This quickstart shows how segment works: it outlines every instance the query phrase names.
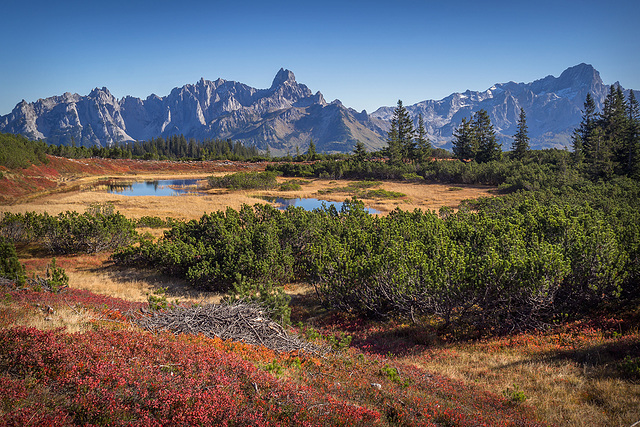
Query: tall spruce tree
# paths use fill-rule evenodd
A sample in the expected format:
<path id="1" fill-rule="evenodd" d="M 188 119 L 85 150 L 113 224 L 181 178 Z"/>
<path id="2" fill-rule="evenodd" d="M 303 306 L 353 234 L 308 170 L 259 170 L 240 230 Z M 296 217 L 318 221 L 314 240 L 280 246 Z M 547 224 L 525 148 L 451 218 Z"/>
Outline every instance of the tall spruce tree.
<path id="1" fill-rule="evenodd" d="M 622 167 L 626 162 L 625 140 L 627 136 L 628 114 L 626 102 L 620 85 L 612 85 L 608 94 L 605 99 L 600 121 L 600 125 L 604 133 L 604 142 L 606 155 L 611 156 L 607 161 L 612 163 L 617 171 L 621 171 Z"/>
<path id="2" fill-rule="evenodd" d="M 400 164 L 404 158 L 411 158 L 414 154 L 415 150 L 414 139 L 414 130 L 413 123 L 408 113 L 401 100 L 398 100 L 397 106 L 394 111 L 391 121 L 391 128 L 388 134 L 388 144 L 387 153 L 391 164 Z"/>
<path id="3" fill-rule="evenodd" d="M 591 93 L 587 93 L 583 108 L 583 113 L 580 125 L 573 133 L 572 138 L 574 154 L 574 163 L 579 166 L 585 161 L 587 160 L 588 154 L 591 150 L 592 136 L 593 131 L 597 125 L 596 105 Z"/>
<path id="4" fill-rule="evenodd" d="M 424 161 L 430 158 L 432 149 L 431 144 L 427 136 L 422 113 L 420 113 L 418 119 L 418 126 L 416 134 L 416 138 L 415 142 L 417 153 L 417 159 L 420 161 Z"/>
<path id="5" fill-rule="evenodd" d="M 308 161 L 313 161 L 317 159 L 317 155 L 316 146 L 312 139 L 310 139 L 309 145 L 306 156 Z"/>
<path id="6" fill-rule="evenodd" d="M 625 170 L 628 175 L 635 177 L 640 178 L 640 107 L 633 90 L 630 90 L 627 105 L 627 111 L 628 121 L 626 143 L 625 152 L 626 150 L 626 161 Z"/>
<path id="7" fill-rule="evenodd" d="M 486 110 L 482 109 L 475 113 L 472 122 L 473 132 L 473 136 L 476 142 L 477 148 L 476 161 L 482 163 L 500 159 L 502 154 L 501 145 L 497 142 L 497 138 L 492 124 L 491 123 L 489 115 Z"/>
<path id="8" fill-rule="evenodd" d="M 514 159 L 522 160 L 528 155 L 529 149 L 529 143 L 530 139 L 528 135 L 528 128 L 526 122 L 526 116 L 525 112 L 523 108 L 521 108 L 519 117 L 517 125 L 518 130 L 514 136 L 514 139 L 512 147 Z"/>
<path id="9" fill-rule="evenodd" d="M 454 156 L 458 159 L 464 162 L 468 162 L 475 159 L 477 151 L 477 147 L 472 126 L 471 121 L 466 118 L 463 118 L 460 126 L 455 129 L 453 133 L 454 138 L 452 142 Z"/>

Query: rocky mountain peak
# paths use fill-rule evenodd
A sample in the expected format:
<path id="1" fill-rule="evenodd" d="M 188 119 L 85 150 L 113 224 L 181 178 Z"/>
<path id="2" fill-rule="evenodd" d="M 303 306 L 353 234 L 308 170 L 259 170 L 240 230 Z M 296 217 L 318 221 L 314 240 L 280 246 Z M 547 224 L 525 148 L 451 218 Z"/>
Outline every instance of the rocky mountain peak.
<path id="1" fill-rule="evenodd" d="M 308 87 L 296 81 L 292 71 L 282 68 L 277 72 L 270 89 L 256 89 L 235 81 L 199 79 L 196 83 L 173 89 L 167 96 L 149 95 L 145 100 L 126 96 L 119 101 L 105 88 L 95 88 L 86 96 L 69 93 L 28 103 L 22 100 L 9 115 L 0 116 L 0 132 L 19 133 L 33 139 L 46 138 L 48 143 L 67 144 L 72 140 L 84 145 L 110 145 L 114 143 L 180 134 L 194 139 L 218 138 L 238 140 L 279 155 L 305 145 L 312 137 L 319 151 L 334 152 L 351 151 L 357 139 L 373 150 L 384 147 L 394 107 L 381 107 L 370 115 L 347 108 L 338 99 L 328 104 L 320 92 L 312 93 Z M 506 147 L 515 132 L 520 108 L 526 111 L 532 148 L 568 147 L 573 130 L 580 123 L 583 105 L 587 93 L 591 93 L 599 110 L 608 92 L 597 71 L 590 64 L 579 64 L 564 71 L 559 77 L 550 76 L 528 83 L 498 83 L 483 92 L 468 91 L 454 94 L 440 100 L 426 100 L 406 107 L 414 120 L 422 113 L 429 138 L 434 145 L 449 148 L 454 130 L 462 120 L 482 108 L 488 112 L 501 141 Z"/>
<path id="2" fill-rule="evenodd" d="M 594 85 L 603 85 L 599 72 L 590 65 L 583 63 L 569 68 L 562 73 L 558 79 L 559 86 L 571 87 L 580 86 L 585 86 L 590 87 Z"/>
<path id="3" fill-rule="evenodd" d="M 295 83 L 295 77 L 294 73 L 287 69 L 281 68 L 276 75 L 271 85 L 271 89 L 277 88 L 277 87 L 282 85 L 287 82 Z"/>

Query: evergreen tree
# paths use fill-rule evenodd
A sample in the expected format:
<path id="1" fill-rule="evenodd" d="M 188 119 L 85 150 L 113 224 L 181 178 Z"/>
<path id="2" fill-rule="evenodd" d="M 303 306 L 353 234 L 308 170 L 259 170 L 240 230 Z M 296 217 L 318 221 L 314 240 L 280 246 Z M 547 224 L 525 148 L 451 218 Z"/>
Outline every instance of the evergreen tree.
<path id="1" fill-rule="evenodd" d="M 391 120 L 391 128 L 388 134 L 387 144 L 388 142 L 387 153 L 391 164 L 400 164 L 404 158 L 410 158 L 415 155 L 414 132 L 413 124 L 407 111 L 403 105 L 402 101 L 398 100 L 397 106 Z"/>
<path id="2" fill-rule="evenodd" d="M 454 130 L 453 134 L 454 138 L 452 142 L 454 156 L 458 159 L 464 162 L 467 162 L 475 159 L 477 151 L 476 141 L 474 139 L 474 134 L 471 121 L 464 117 L 459 127 Z"/>
<path id="3" fill-rule="evenodd" d="M 523 108 L 521 108 L 519 117 L 517 125 L 518 130 L 514 136 L 514 139 L 512 147 L 514 157 L 518 160 L 522 160 L 528 155 L 530 138 L 528 136 L 528 128 L 526 122 L 526 116 L 525 112 Z"/>
<path id="4" fill-rule="evenodd" d="M 366 151 L 365 146 L 361 141 L 357 141 L 353 150 L 355 159 L 359 162 L 363 162 L 366 158 L 367 154 Z"/>
<path id="5" fill-rule="evenodd" d="M 431 157 L 431 151 L 432 149 L 431 144 L 427 136 L 422 113 L 420 113 L 418 119 L 418 126 L 415 144 L 417 152 L 417 160 L 424 161 Z"/>
<path id="6" fill-rule="evenodd" d="M 576 165 L 580 165 L 586 160 L 587 154 L 590 150 L 590 145 L 592 138 L 592 133 L 597 124 L 596 106 L 593 98 L 590 93 L 588 93 L 584 103 L 582 120 L 579 127 L 574 132 L 572 136 L 574 155 L 574 162 Z"/>
<path id="7" fill-rule="evenodd" d="M 596 104 L 591 95 L 591 93 L 587 93 L 582 112 L 582 120 L 578 129 L 573 131 L 573 151 L 574 163 L 579 166 L 585 161 L 589 161 L 592 151 L 592 145 L 594 141 L 593 136 L 593 132 L 598 124 L 598 116 L 596 113 Z"/>
<path id="8" fill-rule="evenodd" d="M 486 110 L 482 109 L 475 113 L 472 121 L 473 135 L 477 147 L 476 161 L 482 163 L 500 159 L 502 153 L 500 144 L 498 144 L 494 129 L 489 116 Z"/>
<path id="9" fill-rule="evenodd" d="M 626 144 L 625 141 L 627 136 L 628 114 L 626 102 L 620 85 L 612 85 L 609 92 L 604 102 L 603 111 L 601 115 L 600 125 L 604 133 L 604 153 L 612 158 L 606 159 L 608 164 L 610 161 L 616 169 L 620 169 L 621 165 L 625 165 L 627 158 L 627 154 L 625 148 Z"/>
<path id="10" fill-rule="evenodd" d="M 630 90 L 629 97 L 627 104 L 627 111 L 628 121 L 626 143 L 625 152 L 626 150 L 626 160 L 625 171 L 631 176 L 640 177 L 640 107 L 633 90 Z"/>
<path id="11" fill-rule="evenodd" d="M 317 156 L 316 147 L 312 139 L 310 139 L 309 146 L 307 153 L 307 160 L 312 161 L 317 159 Z"/>

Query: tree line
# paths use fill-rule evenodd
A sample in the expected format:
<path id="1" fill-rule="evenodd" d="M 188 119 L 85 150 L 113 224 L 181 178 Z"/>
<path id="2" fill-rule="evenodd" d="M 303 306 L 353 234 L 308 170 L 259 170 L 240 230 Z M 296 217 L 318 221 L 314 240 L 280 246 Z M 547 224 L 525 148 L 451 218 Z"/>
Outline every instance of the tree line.
<path id="1" fill-rule="evenodd" d="M 574 131 L 573 138 L 574 160 L 577 167 L 595 179 L 602 178 L 607 179 L 616 174 L 640 177 L 640 107 L 632 89 L 626 100 L 620 85 L 612 85 L 605 100 L 602 112 L 596 114 L 596 106 L 593 98 L 589 93 L 585 100 L 582 120 L 578 128 Z"/>
<path id="2" fill-rule="evenodd" d="M 103 147 L 95 146 L 89 147 L 76 145 L 74 141 L 67 145 L 60 145 L 48 144 L 43 141 L 32 141 L 21 135 L 8 134 L 0 133 L 0 165 L 9 169 L 20 168 L 25 168 L 33 164 L 47 163 L 46 154 L 62 157 L 78 159 L 94 157 L 120 159 L 167 160 L 235 160 L 239 161 L 262 160 L 267 160 L 255 146 L 248 146 L 238 141 L 215 139 L 207 139 L 203 141 L 192 139 L 187 140 L 183 135 L 176 135 L 165 138 L 160 137 L 149 140 L 115 144 L 110 147 Z"/>

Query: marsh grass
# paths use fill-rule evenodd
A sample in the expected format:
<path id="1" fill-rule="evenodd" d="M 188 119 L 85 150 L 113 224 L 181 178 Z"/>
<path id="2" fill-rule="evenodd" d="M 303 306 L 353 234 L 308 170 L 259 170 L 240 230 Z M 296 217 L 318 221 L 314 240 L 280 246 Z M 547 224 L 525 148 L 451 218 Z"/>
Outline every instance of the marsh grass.
<path id="1" fill-rule="evenodd" d="M 372 189 L 374 187 L 378 187 L 382 185 L 382 182 L 378 181 L 357 181 L 348 183 L 346 186 L 327 188 L 318 190 L 318 194 L 324 195 L 331 194 L 347 194 L 362 199 L 398 199 L 406 196 L 406 194 L 396 191 L 390 191 L 382 188 Z"/>

